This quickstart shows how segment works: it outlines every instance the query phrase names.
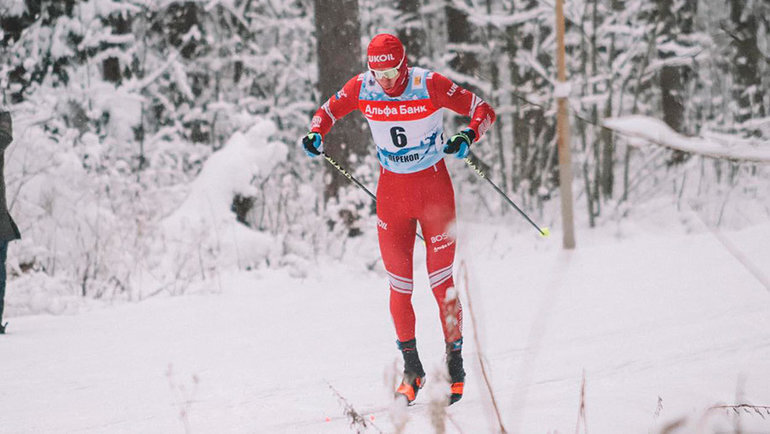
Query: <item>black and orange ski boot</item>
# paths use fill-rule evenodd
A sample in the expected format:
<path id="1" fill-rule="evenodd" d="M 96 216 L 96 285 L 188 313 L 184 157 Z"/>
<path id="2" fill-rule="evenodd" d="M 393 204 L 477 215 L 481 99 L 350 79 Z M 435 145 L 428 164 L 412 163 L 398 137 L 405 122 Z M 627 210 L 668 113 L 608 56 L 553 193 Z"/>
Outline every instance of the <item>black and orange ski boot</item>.
<path id="1" fill-rule="evenodd" d="M 463 397 L 464 387 L 465 372 L 463 368 L 462 347 L 462 337 L 456 341 L 447 344 L 446 347 L 447 364 L 450 380 L 450 386 L 449 405 L 451 405 L 458 401 Z"/>
<path id="2" fill-rule="evenodd" d="M 402 381 L 395 393 L 396 398 L 406 398 L 407 405 L 411 405 L 414 401 L 420 389 L 424 386 L 425 380 L 425 375 L 416 347 L 416 339 L 403 342 L 397 341 L 398 347 L 401 351 L 404 359 L 404 376 Z"/>

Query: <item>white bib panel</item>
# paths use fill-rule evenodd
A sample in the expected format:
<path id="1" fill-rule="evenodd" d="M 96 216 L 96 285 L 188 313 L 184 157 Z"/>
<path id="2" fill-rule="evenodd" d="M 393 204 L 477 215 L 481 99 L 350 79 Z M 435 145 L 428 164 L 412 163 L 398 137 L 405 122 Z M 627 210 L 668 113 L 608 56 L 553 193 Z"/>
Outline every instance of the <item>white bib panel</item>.
<path id="1" fill-rule="evenodd" d="M 434 107 L 426 86 L 426 80 L 431 71 L 415 67 L 409 69 L 409 84 L 403 93 L 397 97 L 388 96 L 374 78 L 371 72 L 364 73 L 359 98 L 359 108 L 368 121 L 377 150 L 379 162 L 385 169 L 397 173 L 413 173 L 431 167 L 443 158 L 443 109 Z"/>

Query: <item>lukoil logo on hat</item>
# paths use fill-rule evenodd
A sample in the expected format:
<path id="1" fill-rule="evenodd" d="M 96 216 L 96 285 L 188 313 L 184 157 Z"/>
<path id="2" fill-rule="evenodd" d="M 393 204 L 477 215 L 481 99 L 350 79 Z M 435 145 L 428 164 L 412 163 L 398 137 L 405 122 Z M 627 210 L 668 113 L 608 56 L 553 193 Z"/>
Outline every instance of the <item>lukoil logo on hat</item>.
<path id="1" fill-rule="evenodd" d="M 371 63 L 382 63 L 390 61 L 395 60 L 395 58 L 392 54 L 388 53 L 388 54 L 373 55 L 369 55 L 368 58 L 368 62 Z"/>
<path id="2" fill-rule="evenodd" d="M 367 58 L 369 68 L 379 70 L 393 68 L 397 67 L 404 57 L 405 51 L 402 43 L 396 36 L 389 34 L 377 34 L 371 41 L 367 50 Z"/>

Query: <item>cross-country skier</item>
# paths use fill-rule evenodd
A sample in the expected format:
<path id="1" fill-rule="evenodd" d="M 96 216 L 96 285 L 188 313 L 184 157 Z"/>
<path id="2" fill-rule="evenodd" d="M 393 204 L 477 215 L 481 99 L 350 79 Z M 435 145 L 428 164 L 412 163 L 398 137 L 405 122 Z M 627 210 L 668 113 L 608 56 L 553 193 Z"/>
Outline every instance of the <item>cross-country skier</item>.
<path id="1" fill-rule="evenodd" d="M 427 268 L 431 288 L 438 304 L 446 346 L 446 358 L 451 384 L 449 405 L 462 398 L 465 377 L 462 355 L 462 311 L 452 277 L 456 235 L 454 190 L 443 159 L 447 153 L 461 159 L 468 155 L 471 144 L 481 138 L 496 118 L 493 109 L 479 97 L 437 73 L 417 67 L 408 67 L 405 50 L 398 37 L 388 34 L 378 34 L 371 40 L 367 52 L 369 70 L 352 78 L 316 112 L 312 119 L 311 131 L 301 139 L 305 152 L 312 157 L 323 153 L 323 139 L 337 120 L 356 109 L 361 111 L 369 123 L 381 167 L 377 191 L 378 235 L 380 250 L 390 287 L 390 309 L 404 363 L 404 378 L 396 393 L 411 403 L 425 382 L 425 373 L 418 355 L 415 336 L 415 316 L 411 300 L 413 288 L 413 252 L 417 221 L 425 238 Z M 443 133 L 443 107 L 472 118 L 467 128 L 454 135 L 445 143 Z"/>

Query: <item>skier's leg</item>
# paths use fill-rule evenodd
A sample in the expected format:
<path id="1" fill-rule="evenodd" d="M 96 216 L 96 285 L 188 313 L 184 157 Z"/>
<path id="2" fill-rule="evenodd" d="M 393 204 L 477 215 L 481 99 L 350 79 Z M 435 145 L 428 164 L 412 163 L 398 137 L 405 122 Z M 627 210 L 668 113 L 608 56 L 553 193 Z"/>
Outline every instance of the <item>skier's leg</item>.
<path id="1" fill-rule="evenodd" d="M 415 338 L 415 316 L 411 301 L 413 286 L 413 264 L 412 260 L 416 228 L 416 221 L 411 215 L 407 195 L 402 192 L 402 183 L 397 174 L 383 171 L 378 182 L 377 195 L 378 237 L 380 252 L 389 282 L 390 292 L 390 309 L 398 340 L 404 343 Z"/>
<path id="2" fill-rule="evenodd" d="M 415 336 L 415 316 L 411 300 L 413 288 L 412 271 L 412 258 L 416 223 L 410 219 L 384 218 L 378 216 L 378 236 L 381 254 L 389 282 L 390 292 L 390 310 L 398 340 L 402 342 L 413 340 Z"/>
<path id="3" fill-rule="evenodd" d="M 425 374 L 417 353 L 415 334 L 415 316 L 411 300 L 413 285 L 413 264 L 412 260 L 416 229 L 416 220 L 412 217 L 409 196 L 404 189 L 408 186 L 404 177 L 383 171 L 379 180 L 377 194 L 378 237 L 382 259 L 388 277 L 390 290 L 390 309 L 398 340 L 398 347 L 404 359 L 404 377 L 396 392 L 396 396 L 404 398 L 408 404 L 414 401 L 419 390 L 423 386 Z"/>
<path id="4" fill-rule="evenodd" d="M 456 243 L 455 222 L 456 217 L 455 210 L 454 194 L 451 181 L 444 165 L 439 163 L 438 169 L 426 185 L 430 190 L 428 194 L 423 193 L 423 208 L 419 219 L 426 245 L 426 261 L 431 289 L 438 304 L 442 327 L 446 343 L 453 343 L 462 337 L 462 309 L 452 277 Z"/>
<path id="5" fill-rule="evenodd" d="M 462 309 L 452 275 L 456 244 L 456 217 L 454 195 L 451 181 L 442 163 L 438 168 L 430 184 L 430 194 L 425 196 L 423 212 L 419 219 L 426 243 L 426 260 L 431 288 L 439 307 L 440 317 L 446 344 L 446 360 L 450 382 L 449 405 L 453 404 L 462 398 L 464 386 L 465 372 L 463 368 L 462 349 Z"/>

